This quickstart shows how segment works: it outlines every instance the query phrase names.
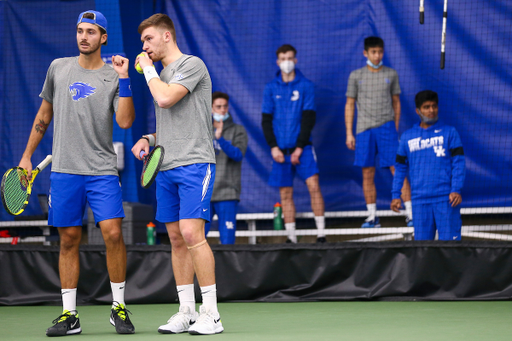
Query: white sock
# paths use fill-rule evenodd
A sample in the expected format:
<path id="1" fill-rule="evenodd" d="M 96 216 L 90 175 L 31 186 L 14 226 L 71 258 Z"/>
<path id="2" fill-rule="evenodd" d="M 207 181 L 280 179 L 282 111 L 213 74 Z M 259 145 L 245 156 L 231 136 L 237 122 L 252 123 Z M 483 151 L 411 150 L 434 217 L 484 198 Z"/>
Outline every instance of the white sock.
<path id="1" fill-rule="evenodd" d="M 183 285 L 177 286 L 177 290 L 180 304 L 180 306 L 185 306 L 189 307 L 191 313 L 195 311 L 195 303 L 194 284 L 190 284 L 186 285 Z"/>
<path id="2" fill-rule="evenodd" d="M 213 312 L 218 313 L 217 302 L 217 295 L 216 284 L 211 285 L 203 287 L 200 287 L 201 291 L 202 299 L 202 303 L 204 307 L 208 310 Z"/>
<path id="3" fill-rule="evenodd" d="M 293 243 L 297 243 L 297 238 L 295 232 L 296 227 L 296 223 L 294 222 L 290 223 L 285 223 L 285 228 L 287 232 L 288 230 L 288 237 Z"/>
<path id="4" fill-rule="evenodd" d="M 110 282 L 111 286 L 112 293 L 113 299 L 112 308 L 114 308 L 119 304 L 126 306 L 124 297 L 126 281 L 120 283 L 116 283 Z"/>
<path id="5" fill-rule="evenodd" d="M 376 203 L 371 203 L 373 204 L 367 204 L 367 209 L 369 213 L 369 215 L 366 221 L 370 221 L 375 219 L 376 215 Z"/>
<path id="6" fill-rule="evenodd" d="M 325 230 L 325 216 L 315 216 L 315 221 L 318 232 L 318 238 L 325 237 L 324 228 Z"/>
<path id="7" fill-rule="evenodd" d="M 413 219 L 412 212 L 412 205 L 411 201 L 406 201 L 405 203 L 404 201 L 405 211 L 406 209 L 406 214 L 408 219 L 411 220 Z"/>
<path id="8" fill-rule="evenodd" d="M 73 288 L 75 289 L 61 289 L 62 300 L 63 304 L 63 311 L 66 310 L 70 311 L 72 314 L 76 314 L 76 300 L 77 288 Z"/>

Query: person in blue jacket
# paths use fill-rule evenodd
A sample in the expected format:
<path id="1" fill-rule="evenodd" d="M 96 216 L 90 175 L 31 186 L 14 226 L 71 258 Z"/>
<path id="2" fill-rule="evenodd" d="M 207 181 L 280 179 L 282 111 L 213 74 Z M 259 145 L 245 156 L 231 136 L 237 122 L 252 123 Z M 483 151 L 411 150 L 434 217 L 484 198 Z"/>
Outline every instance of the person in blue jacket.
<path id="1" fill-rule="evenodd" d="M 314 85 L 294 66 L 298 63 L 296 57 L 297 51 L 293 46 L 285 44 L 276 51 L 277 61 L 280 71 L 277 75 L 265 88 L 262 109 L 262 126 L 266 141 L 270 147 L 273 160 L 272 168 L 269 180 L 269 185 L 279 188 L 284 217 L 285 227 L 288 232 L 288 242 L 297 243 L 295 232 L 295 215 L 296 211 L 293 199 L 293 180 L 296 173 L 306 184 L 310 194 L 312 208 L 318 233 L 317 242 L 326 242 L 325 232 L 324 200 L 320 189 L 317 163 L 311 137 L 311 132 L 315 124 L 316 116 L 316 109 L 314 99 Z"/>
<path id="2" fill-rule="evenodd" d="M 438 120 L 438 94 L 432 91 L 426 90 L 418 93 L 415 98 L 416 111 L 422 121 L 402 134 L 396 158 L 395 171 L 393 183 L 391 209 L 398 213 L 401 205 L 400 194 L 404 179 L 408 173 L 411 185 L 412 208 L 414 219 L 414 240 L 433 240 L 437 229 L 439 236 L 439 240 L 461 240 L 461 218 L 459 205 L 462 201 L 461 192 L 465 177 L 465 160 L 463 147 L 458 133 L 455 128 L 444 124 Z"/>

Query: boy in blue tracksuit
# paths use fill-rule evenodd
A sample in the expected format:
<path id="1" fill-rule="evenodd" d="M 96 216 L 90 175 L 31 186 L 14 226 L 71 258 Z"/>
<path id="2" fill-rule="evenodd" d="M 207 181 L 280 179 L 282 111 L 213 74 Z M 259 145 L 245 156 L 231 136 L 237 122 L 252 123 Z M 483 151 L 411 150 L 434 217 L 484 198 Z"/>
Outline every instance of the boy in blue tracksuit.
<path id="1" fill-rule="evenodd" d="M 393 183 L 391 209 L 397 213 L 401 205 L 400 198 L 400 191 L 405 177 L 408 172 L 411 185 L 412 207 L 414 219 L 414 240 L 433 240 L 437 229 L 440 240 L 461 240 L 461 221 L 459 204 L 462 200 L 460 193 L 465 177 L 465 161 L 463 148 L 459 135 L 455 129 L 438 121 L 438 94 L 432 91 L 426 90 L 418 93 L 415 98 L 416 110 L 421 119 L 420 123 L 402 134 L 396 158 L 395 173 Z"/>
<path id="2" fill-rule="evenodd" d="M 297 50 L 292 46 L 287 44 L 280 47 L 276 52 L 278 65 L 281 71 L 265 88 L 262 109 L 262 126 L 265 138 L 270 147 L 273 160 L 272 169 L 269 181 L 269 185 L 279 188 L 284 217 L 285 227 L 288 232 L 288 242 L 297 243 L 295 232 L 295 207 L 293 199 L 293 178 L 296 173 L 305 182 L 311 195 L 311 204 L 318 232 L 317 242 L 326 242 L 324 231 L 325 224 L 324 211 L 324 202 L 319 185 L 318 169 L 314 149 L 312 145 L 311 132 L 314 126 L 316 117 L 316 111 L 314 99 L 314 86 L 312 82 L 305 78 L 299 70 L 295 69 Z"/>

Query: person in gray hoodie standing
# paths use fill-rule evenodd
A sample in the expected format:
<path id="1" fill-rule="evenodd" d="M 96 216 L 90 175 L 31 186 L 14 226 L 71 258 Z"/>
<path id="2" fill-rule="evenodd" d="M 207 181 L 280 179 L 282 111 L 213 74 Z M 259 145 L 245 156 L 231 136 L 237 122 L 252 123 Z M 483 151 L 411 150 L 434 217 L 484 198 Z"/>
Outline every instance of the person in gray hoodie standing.
<path id="1" fill-rule="evenodd" d="M 214 92 L 212 95 L 212 108 L 214 135 L 214 146 L 216 157 L 216 174 L 211 202 L 211 218 L 217 213 L 219 224 L 220 244 L 234 244 L 235 240 L 237 207 L 240 199 L 241 185 L 241 172 L 242 160 L 246 152 L 248 141 L 248 136 L 245 128 L 241 125 L 235 124 L 229 112 L 229 96 L 221 92 Z M 206 223 L 205 228 L 205 233 L 208 234 L 211 223 Z"/>

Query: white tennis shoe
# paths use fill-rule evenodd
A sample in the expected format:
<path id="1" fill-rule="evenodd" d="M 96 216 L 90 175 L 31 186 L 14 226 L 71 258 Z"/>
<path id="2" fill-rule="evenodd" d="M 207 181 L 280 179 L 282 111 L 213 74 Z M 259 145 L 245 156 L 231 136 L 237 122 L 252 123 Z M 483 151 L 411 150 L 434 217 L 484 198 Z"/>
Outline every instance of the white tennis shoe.
<path id="1" fill-rule="evenodd" d="M 164 334 L 174 334 L 183 333 L 189 331 L 190 326 L 193 325 L 198 318 L 198 314 L 196 311 L 190 312 L 190 308 L 187 306 L 180 306 L 179 312 L 173 315 L 167 322 L 167 324 L 163 325 L 158 328 L 158 332 Z"/>
<path id="2" fill-rule="evenodd" d="M 208 310 L 201 304 L 199 316 L 197 320 L 188 330 L 189 334 L 200 335 L 208 335 L 221 333 L 224 329 L 222 325 L 219 313 Z"/>

